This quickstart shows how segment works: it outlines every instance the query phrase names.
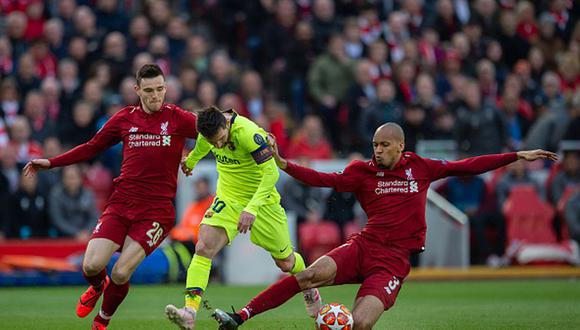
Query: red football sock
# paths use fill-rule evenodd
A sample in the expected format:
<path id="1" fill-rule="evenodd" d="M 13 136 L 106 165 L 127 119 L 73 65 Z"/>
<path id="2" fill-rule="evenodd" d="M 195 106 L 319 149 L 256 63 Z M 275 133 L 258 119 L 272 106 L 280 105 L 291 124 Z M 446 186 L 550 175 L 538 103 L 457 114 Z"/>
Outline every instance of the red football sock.
<path id="1" fill-rule="evenodd" d="M 96 289 L 102 289 L 106 275 L 106 269 L 103 269 L 102 271 L 95 275 L 91 276 L 87 275 L 83 270 L 83 275 L 87 282 Z"/>
<path id="2" fill-rule="evenodd" d="M 289 276 L 280 280 L 256 296 L 242 309 L 238 313 L 244 321 L 254 316 L 271 309 L 278 307 L 290 299 L 296 294 L 302 291 L 297 280 L 296 280 L 295 276 Z"/>
<path id="3" fill-rule="evenodd" d="M 110 319 L 115 312 L 118 307 L 122 302 L 127 295 L 129 288 L 129 282 L 119 285 L 116 284 L 111 280 L 105 291 L 101 309 L 99 313 L 95 318 L 96 321 L 105 325 L 108 325 Z"/>

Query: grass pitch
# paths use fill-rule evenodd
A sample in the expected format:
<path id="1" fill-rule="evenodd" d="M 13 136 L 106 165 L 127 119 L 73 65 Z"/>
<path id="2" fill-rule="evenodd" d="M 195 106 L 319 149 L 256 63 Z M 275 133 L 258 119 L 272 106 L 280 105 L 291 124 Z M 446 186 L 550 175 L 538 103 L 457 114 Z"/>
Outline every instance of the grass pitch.
<path id="1" fill-rule="evenodd" d="M 395 306 L 383 315 L 374 329 L 580 329 L 580 283 L 576 280 L 535 280 L 519 281 L 504 281 L 409 282 L 404 285 Z M 49 288 L 0 288 L 0 329 L 26 330 L 31 329 L 89 329 L 95 311 L 85 319 L 77 318 L 74 311 L 76 302 L 84 287 L 53 287 Z M 164 306 L 169 303 L 181 305 L 183 301 L 182 286 L 175 285 L 141 286 L 134 285 L 109 326 L 109 330 L 126 329 L 151 330 L 175 329 L 164 317 Z M 260 315 L 246 323 L 242 329 L 313 329 L 313 321 L 306 316 L 301 296 L 297 296 L 279 308 Z M 230 304 L 239 307 L 265 287 L 231 287 L 210 285 L 206 297 L 214 307 L 229 309 Z M 342 286 L 321 289 L 324 302 L 340 302 L 351 307 L 358 286 Z M 217 325 L 209 316 L 209 312 L 202 310 L 196 329 L 216 329 Z"/>

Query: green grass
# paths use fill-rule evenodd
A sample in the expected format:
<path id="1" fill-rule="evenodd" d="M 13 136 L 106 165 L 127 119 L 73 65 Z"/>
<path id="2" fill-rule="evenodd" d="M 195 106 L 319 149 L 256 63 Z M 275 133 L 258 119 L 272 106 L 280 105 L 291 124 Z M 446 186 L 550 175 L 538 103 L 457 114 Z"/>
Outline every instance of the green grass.
<path id="1" fill-rule="evenodd" d="M 384 314 L 374 329 L 580 329 L 580 283 L 573 280 L 532 280 L 528 281 L 470 281 L 442 282 L 409 282 L 404 285 L 394 308 Z M 93 314 L 86 319 L 78 319 L 74 313 L 76 300 L 84 287 L 57 287 L 53 288 L 0 288 L 0 329 L 24 330 L 29 329 L 89 329 Z M 134 285 L 124 303 L 117 312 L 109 328 L 113 330 L 120 329 L 175 329 L 164 319 L 163 308 L 167 303 L 182 304 L 181 286 L 172 285 L 152 286 L 140 286 Z M 297 296 L 281 307 L 258 316 L 247 323 L 243 329 L 313 329 L 313 322 L 306 316 L 301 297 Z M 210 286 L 207 297 L 214 307 L 227 308 L 232 304 L 238 308 L 244 304 L 264 287 L 236 287 Z M 341 286 L 321 289 L 325 301 L 341 302 L 351 307 L 358 286 Z M 216 324 L 204 310 L 195 329 L 217 329 Z"/>

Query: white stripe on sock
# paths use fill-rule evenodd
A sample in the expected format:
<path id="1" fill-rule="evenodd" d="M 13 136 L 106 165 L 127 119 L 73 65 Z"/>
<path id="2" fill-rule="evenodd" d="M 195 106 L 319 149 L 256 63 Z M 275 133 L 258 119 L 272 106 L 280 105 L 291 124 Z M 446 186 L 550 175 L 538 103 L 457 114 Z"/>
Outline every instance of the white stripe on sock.
<path id="1" fill-rule="evenodd" d="M 110 316 L 105 313 L 101 310 L 99 312 L 99 316 L 105 320 L 109 320 L 113 317 L 111 316 Z"/>

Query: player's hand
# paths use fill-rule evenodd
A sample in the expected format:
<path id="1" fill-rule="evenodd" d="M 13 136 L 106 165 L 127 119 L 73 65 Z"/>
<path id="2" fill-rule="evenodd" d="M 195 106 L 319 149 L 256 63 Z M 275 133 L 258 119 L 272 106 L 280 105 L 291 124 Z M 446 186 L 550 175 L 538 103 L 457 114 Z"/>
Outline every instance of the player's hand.
<path id="1" fill-rule="evenodd" d="M 33 159 L 26 164 L 23 170 L 24 175 L 27 176 L 33 176 L 40 170 L 42 170 L 49 169 L 51 165 L 50 161 L 47 159 Z"/>
<path id="2" fill-rule="evenodd" d="M 540 149 L 536 149 L 538 150 L 522 151 L 517 152 L 518 159 L 523 159 L 527 161 L 533 161 L 539 159 L 548 159 L 553 161 L 557 161 L 558 159 L 557 155 L 555 153 L 547 151 Z"/>
<path id="3" fill-rule="evenodd" d="M 192 169 L 188 168 L 186 164 L 186 161 L 187 157 L 183 157 L 181 161 L 181 169 L 184 174 L 188 177 L 191 176 L 192 172 Z"/>
<path id="4" fill-rule="evenodd" d="M 268 133 L 267 140 L 268 138 L 268 143 L 272 149 L 274 158 L 278 167 L 284 170 L 287 166 L 287 161 L 283 158 L 280 155 L 278 146 L 276 140 L 275 136 L 271 133 Z"/>
<path id="5" fill-rule="evenodd" d="M 239 233 L 240 233 L 244 234 L 250 230 L 255 220 L 255 216 L 249 212 L 243 211 L 242 212 L 239 219 L 237 228 Z"/>

